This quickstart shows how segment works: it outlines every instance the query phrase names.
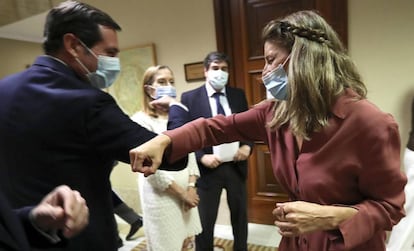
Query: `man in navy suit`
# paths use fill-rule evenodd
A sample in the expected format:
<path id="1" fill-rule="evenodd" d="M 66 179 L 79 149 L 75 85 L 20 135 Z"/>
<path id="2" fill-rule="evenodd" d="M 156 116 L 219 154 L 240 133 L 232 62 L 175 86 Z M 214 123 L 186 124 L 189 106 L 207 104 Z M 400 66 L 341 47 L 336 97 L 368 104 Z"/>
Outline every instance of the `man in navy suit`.
<path id="1" fill-rule="evenodd" d="M 203 230 L 202 233 L 196 236 L 196 250 L 205 251 L 213 250 L 214 234 L 214 226 L 216 221 L 222 190 L 225 189 L 227 194 L 227 201 L 229 206 L 234 238 L 234 250 L 247 250 L 247 193 L 246 189 L 247 169 L 247 159 L 251 152 L 252 144 L 248 142 L 235 142 L 218 146 L 204 148 L 196 152 L 196 157 L 200 172 L 200 177 L 197 182 L 198 193 L 200 197 L 199 210 Z M 229 61 L 228 57 L 224 54 L 217 52 L 212 52 L 207 55 L 204 61 L 204 72 L 206 79 L 205 85 L 182 94 L 181 101 L 188 109 L 189 121 L 202 117 L 208 118 L 219 114 L 226 115 L 242 112 L 248 109 L 248 105 L 244 92 L 240 89 L 227 86 Z"/>
<path id="2" fill-rule="evenodd" d="M 70 189 L 69 187 L 63 185 L 56 188 L 51 192 L 35 207 L 30 206 L 14 210 L 9 207 L 7 199 L 0 192 L 0 250 L 4 250 L 29 251 L 31 246 L 36 247 L 45 247 L 58 246 L 64 244 L 64 239 L 60 239 L 59 234 L 69 238 L 74 236 L 80 232 L 88 223 L 88 208 L 85 201 L 78 192 Z"/>
<path id="3" fill-rule="evenodd" d="M 45 26 L 43 48 L 46 55 L 38 57 L 27 70 L 0 80 L 0 187 L 14 209 L 37 203 L 52 189 L 61 184 L 65 184 L 79 191 L 87 202 L 90 212 L 90 222 L 83 232 L 67 241 L 67 245 L 54 250 L 88 250 L 113 251 L 117 250 L 117 235 L 111 197 L 110 173 L 115 160 L 129 162 L 129 150 L 147 141 L 157 135 L 136 124 L 122 111 L 111 96 L 100 89 L 111 86 L 120 70 L 117 33 L 121 28 L 109 15 L 87 4 L 74 1 L 67 1 L 54 8 L 48 13 Z M 170 170 L 178 170 L 185 167 L 185 163 L 170 165 L 165 162 L 162 168 Z"/>

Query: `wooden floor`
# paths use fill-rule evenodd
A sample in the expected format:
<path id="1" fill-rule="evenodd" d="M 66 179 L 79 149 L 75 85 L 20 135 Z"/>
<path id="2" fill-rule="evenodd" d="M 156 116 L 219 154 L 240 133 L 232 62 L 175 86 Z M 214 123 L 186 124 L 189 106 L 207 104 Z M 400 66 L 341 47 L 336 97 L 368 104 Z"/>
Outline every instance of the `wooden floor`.
<path id="1" fill-rule="evenodd" d="M 248 243 L 253 244 L 273 247 L 277 247 L 280 241 L 281 237 L 278 233 L 276 227 L 272 225 L 265 225 L 259 224 L 249 223 L 248 228 Z M 226 195 L 224 191 L 222 195 L 218 216 L 215 228 L 215 236 L 222 239 L 233 240 L 232 229 L 230 222 L 230 216 L 228 207 L 226 201 Z M 130 251 L 134 249 L 137 245 L 145 239 L 143 229 L 140 229 L 136 235 L 134 235 L 138 238 L 133 241 L 125 241 L 125 236 L 129 229 L 129 225 L 122 221 L 121 219 L 117 218 L 119 231 L 121 236 L 124 240 L 124 246 L 118 250 L 121 251 Z M 218 251 L 221 249 L 216 249 Z"/>
<path id="2" fill-rule="evenodd" d="M 214 251 L 232 251 L 233 249 L 233 240 L 224 239 L 216 237 L 214 239 Z M 277 247 L 270 247 L 261 245 L 253 244 L 248 244 L 248 248 L 247 246 L 248 251 L 278 251 Z M 134 248 L 130 251 L 147 251 L 146 241 L 144 240 L 140 243 Z M 194 251 L 196 247 L 192 247 L 185 250 L 187 251 Z"/>
<path id="3" fill-rule="evenodd" d="M 277 247 L 280 241 L 280 236 L 277 232 L 276 227 L 267 225 L 249 223 L 248 229 L 248 242 L 250 245 L 249 251 L 257 249 L 256 246 L 259 246 L 263 248 L 263 246 L 269 247 L 273 247 L 273 249 L 264 249 L 270 251 L 276 250 L 275 248 Z M 120 222 L 118 226 L 119 226 L 120 235 L 124 242 L 124 246 L 117 250 L 120 251 L 135 251 L 138 249 L 135 249 L 139 244 L 145 240 L 144 233 L 143 229 L 140 229 L 136 235 L 135 234 L 136 239 L 132 241 L 125 241 L 125 234 L 129 231 L 129 227 L 127 224 Z M 224 241 L 229 240 L 233 240 L 232 231 L 231 226 L 227 225 L 215 225 L 215 237 L 222 239 Z M 215 251 L 226 250 L 229 248 L 225 249 L 216 248 Z"/>

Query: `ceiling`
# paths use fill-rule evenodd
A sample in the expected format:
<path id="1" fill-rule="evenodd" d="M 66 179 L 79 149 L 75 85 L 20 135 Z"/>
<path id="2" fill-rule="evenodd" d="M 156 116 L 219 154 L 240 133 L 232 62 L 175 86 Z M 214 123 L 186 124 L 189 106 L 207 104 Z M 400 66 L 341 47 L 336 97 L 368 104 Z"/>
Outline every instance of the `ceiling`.
<path id="1" fill-rule="evenodd" d="M 61 0 L 0 0 L 0 38 L 4 38 L 27 41 L 40 43 L 42 40 L 43 27 L 47 11 L 57 4 L 63 1 Z"/>

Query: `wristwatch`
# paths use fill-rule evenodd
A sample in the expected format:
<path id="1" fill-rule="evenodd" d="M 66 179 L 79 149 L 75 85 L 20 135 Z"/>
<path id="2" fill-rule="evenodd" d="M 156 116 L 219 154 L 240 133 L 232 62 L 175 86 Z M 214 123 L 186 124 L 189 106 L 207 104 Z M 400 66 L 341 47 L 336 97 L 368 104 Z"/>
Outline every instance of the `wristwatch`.
<path id="1" fill-rule="evenodd" d="M 188 185 L 188 187 L 196 187 L 196 186 L 195 182 L 189 182 Z"/>

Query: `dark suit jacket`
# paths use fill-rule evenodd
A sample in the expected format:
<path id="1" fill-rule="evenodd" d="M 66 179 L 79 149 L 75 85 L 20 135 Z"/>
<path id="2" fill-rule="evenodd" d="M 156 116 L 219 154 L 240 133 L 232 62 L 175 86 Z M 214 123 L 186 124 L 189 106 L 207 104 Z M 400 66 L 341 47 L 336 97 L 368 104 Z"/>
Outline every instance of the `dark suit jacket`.
<path id="1" fill-rule="evenodd" d="M 16 215 L 9 206 L 7 201 L 0 192 L 0 250 L 17 250 L 26 251 L 30 250 L 29 244 L 24 230 L 21 223 Z"/>
<path id="2" fill-rule="evenodd" d="M 6 198 L 0 192 L 0 250 L 5 250 L 9 251 L 13 250 L 20 251 L 27 251 L 31 250 L 30 245 L 37 247 L 49 247 L 54 245 L 47 239 L 36 230 L 32 225 L 29 219 L 29 213 L 32 207 L 27 207 L 16 210 L 12 210 Z M 61 243 L 57 245 L 61 245 Z"/>
<path id="3" fill-rule="evenodd" d="M 189 110 L 187 119 L 191 121 L 192 120 L 202 117 L 207 118 L 212 117 L 212 113 L 206 88 L 204 85 L 200 87 L 183 93 L 181 97 L 181 103 L 188 107 Z M 245 111 L 248 109 L 247 99 L 242 89 L 226 86 L 226 94 L 229 105 L 232 113 L 237 113 Z M 199 150 L 195 152 L 197 161 L 200 171 L 201 176 L 206 173 L 214 171 L 214 169 L 208 168 L 201 164 L 200 159 L 205 154 L 213 154 L 212 147 L 206 147 L 206 148 Z M 240 169 L 238 169 L 243 178 L 247 178 L 247 161 L 241 161 L 236 163 Z M 246 144 L 252 147 L 254 145 L 250 142 L 240 142 L 241 146 Z"/>
<path id="4" fill-rule="evenodd" d="M 79 79 L 70 68 L 50 57 L 42 56 L 37 58 L 34 64 L 24 72 L 4 78 L 0 83 L 0 187 L 14 208 L 37 204 L 43 197 L 58 185 L 65 184 L 79 191 L 86 201 L 90 211 L 90 223 L 83 232 L 69 241 L 65 250 L 117 250 L 115 223 L 111 199 L 111 186 L 109 178 L 114 160 L 129 162 L 129 150 L 147 141 L 157 135 L 140 126 L 123 113 L 110 95 Z M 182 169 L 186 165 L 175 165 L 172 169 Z M 168 168 L 168 164 L 160 168 Z"/>

